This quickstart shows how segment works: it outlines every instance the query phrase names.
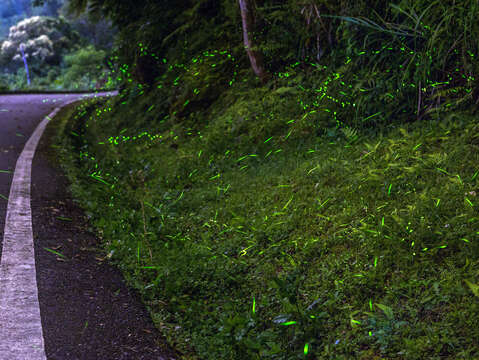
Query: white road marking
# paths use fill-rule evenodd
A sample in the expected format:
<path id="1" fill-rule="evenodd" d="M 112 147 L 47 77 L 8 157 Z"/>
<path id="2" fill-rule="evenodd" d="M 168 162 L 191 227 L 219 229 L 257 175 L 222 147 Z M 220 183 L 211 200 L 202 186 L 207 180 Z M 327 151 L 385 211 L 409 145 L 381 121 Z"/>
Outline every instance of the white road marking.
<path id="1" fill-rule="evenodd" d="M 17 161 L 9 195 L 5 225 L 2 255 L 0 266 L 0 360 L 46 360 L 43 335 L 38 298 L 35 263 L 30 199 L 31 167 L 36 148 L 47 124 L 59 111 L 61 107 L 57 107 L 53 112 L 46 117 L 37 127 L 25 146 Z M 76 99 L 61 105 L 64 106 L 80 99 Z"/>
<path id="2" fill-rule="evenodd" d="M 31 166 L 34 154 L 40 138 L 49 119 L 57 113 L 58 108 L 39 124 L 25 146 L 17 161 L 9 196 L 4 234 L 2 255 L 0 267 L 0 359 L 17 359 L 46 360 L 38 299 L 34 251 L 30 200 Z"/>

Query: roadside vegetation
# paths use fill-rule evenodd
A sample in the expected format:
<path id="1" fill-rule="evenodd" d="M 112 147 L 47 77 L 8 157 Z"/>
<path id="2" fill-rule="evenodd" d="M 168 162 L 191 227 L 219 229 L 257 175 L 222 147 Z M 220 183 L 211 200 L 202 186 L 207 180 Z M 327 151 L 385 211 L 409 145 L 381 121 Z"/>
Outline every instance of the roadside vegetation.
<path id="1" fill-rule="evenodd" d="M 243 51 L 241 11 L 237 3 L 203 1 L 159 8 L 147 1 L 124 2 L 120 7 L 106 0 L 97 5 L 120 26 L 118 58 L 123 85 L 118 98 L 88 101 L 65 110 L 55 122 L 58 130 L 55 146 L 72 183 L 71 188 L 101 238 L 104 255 L 121 269 L 130 286 L 139 290 L 158 328 L 187 359 L 469 359 L 479 358 L 479 237 L 478 226 L 479 124 L 476 118 L 478 62 L 477 21 L 478 5 L 473 1 L 348 1 L 301 4 L 292 1 L 259 3 L 255 13 L 258 46 L 264 62 L 264 77 L 252 71 L 250 54 Z"/>

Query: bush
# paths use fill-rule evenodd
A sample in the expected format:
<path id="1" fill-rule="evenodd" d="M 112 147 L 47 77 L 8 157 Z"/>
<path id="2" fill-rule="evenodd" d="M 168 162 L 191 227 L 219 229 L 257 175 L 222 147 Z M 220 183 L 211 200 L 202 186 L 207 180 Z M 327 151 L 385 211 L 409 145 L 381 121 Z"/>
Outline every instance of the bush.
<path id="1" fill-rule="evenodd" d="M 91 45 L 89 46 L 78 50 L 65 56 L 64 61 L 65 69 L 61 80 L 65 88 L 69 89 L 86 88 L 94 88 L 96 84 L 104 74 L 104 63 L 106 56 L 105 50 L 97 50 Z"/>
<path id="2" fill-rule="evenodd" d="M 5 76 L 0 75 L 0 91 L 5 91 L 9 90 L 9 86 L 7 80 Z"/>

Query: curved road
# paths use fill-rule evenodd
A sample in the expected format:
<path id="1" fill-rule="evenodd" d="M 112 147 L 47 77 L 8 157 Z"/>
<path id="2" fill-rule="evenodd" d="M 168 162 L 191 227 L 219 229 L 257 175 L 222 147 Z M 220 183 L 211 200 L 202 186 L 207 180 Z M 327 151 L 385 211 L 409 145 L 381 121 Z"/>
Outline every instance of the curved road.
<path id="1" fill-rule="evenodd" d="M 54 132 L 50 125 L 40 139 L 36 152 L 34 143 L 41 131 L 36 129 L 55 108 L 85 97 L 116 95 L 113 93 L 96 94 L 0 95 L 0 308 L 0 360 L 89 359 L 117 360 L 124 359 L 150 359 L 167 360 L 176 358 L 174 352 L 167 348 L 136 293 L 127 288 L 120 273 L 101 259 L 96 251 L 98 242 L 89 230 L 87 221 L 68 193 L 68 182 L 60 170 L 50 145 L 51 137 Z M 31 192 L 27 186 L 31 181 Z"/>

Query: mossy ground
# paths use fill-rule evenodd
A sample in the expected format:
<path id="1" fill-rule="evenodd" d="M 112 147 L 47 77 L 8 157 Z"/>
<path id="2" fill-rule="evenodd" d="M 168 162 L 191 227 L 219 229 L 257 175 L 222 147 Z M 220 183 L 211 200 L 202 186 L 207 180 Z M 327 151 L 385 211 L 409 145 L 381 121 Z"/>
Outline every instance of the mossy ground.
<path id="1" fill-rule="evenodd" d="M 150 92 L 122 92 L 119 98 L 102 102 L 95 99 L 63 112 L 64 121 L 56 139 L 62 163 L 74 185 L 72 189 L 103 240 L 105 255 L 121 268 L 129 284 L 140 291 L 156 323 L 173 345 L 183 351 L 186 359 L 393 359 L 471 359 L 479 357 L 479 301 L 476 285 L 479 281 L 479 237 L 478 226 L 479 121 L 467 112 L 438 112 L 433 119 L 400 123 L 379 129 L 330 128 L 326 118 L 297 106 L 297 91 L 292 77 L 272 87 L 252 88 L 240 80 L 216 98 L 204 98 L 196 104 L 198 110 L 206 100 L 209 106 L 178 118 L 174 112 L 165 117 L 161 88 Z M 192 92 L 195 84 L 191 80 L 182 93 Z M 185 105 L 180 93 L 173 108 Z"/>

